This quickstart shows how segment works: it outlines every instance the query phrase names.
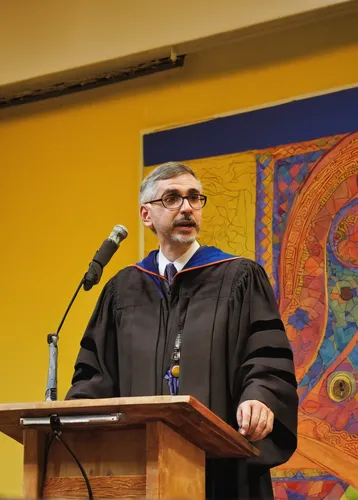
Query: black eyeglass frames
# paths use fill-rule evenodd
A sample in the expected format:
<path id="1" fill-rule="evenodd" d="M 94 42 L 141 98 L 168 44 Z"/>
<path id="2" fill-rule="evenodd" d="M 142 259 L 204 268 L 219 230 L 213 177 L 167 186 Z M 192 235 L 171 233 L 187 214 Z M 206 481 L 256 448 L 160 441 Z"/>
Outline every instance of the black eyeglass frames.
<path id="1" fill-rule="evenodd" d="M 187 199 L 189 204 L 192 208 L 197 210 L 203 208 L 205 205 L 207 200 L 207 196 L 200 194 L 193 194 L 186 196 L 182 196 L 178 194 L 168 194 L 161 198 L 156 200 L 152 200 L 145 203 L 150 203 L 161 202 L 166 209 L 172 210 L 176 210 L 180 208 L 183 204 L 185 199 Z"/>

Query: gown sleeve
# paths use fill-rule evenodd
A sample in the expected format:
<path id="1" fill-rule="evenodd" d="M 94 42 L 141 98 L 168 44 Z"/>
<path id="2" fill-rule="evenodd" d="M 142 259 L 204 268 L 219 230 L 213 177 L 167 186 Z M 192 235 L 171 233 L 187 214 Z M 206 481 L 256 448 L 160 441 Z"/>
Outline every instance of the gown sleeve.
<path id="1" fill-rule="evenodd" d="M 90 399 L 116 397 L 119 396 L 118 365 L 118 357 L 116 327 L 116 298 L 114 285 L 114 281 L 110 280 L 103 289 L 98 300 L 87 327 L 81 340 L 79 353 L 75 365 L 75 369 L 71 387 L 66 395 L 65 399 Z"/>
<path id="2" fill-rule="evenodd" d="M 231 379 L 232 397 L 236 407 L 246 400 L 259 400 L 271 409 L 275 416 L 273 431 L 264 439 L 253 444 L 261 451 L 260 456 L 249 459 L 252 463 L 270 468 L 286 462 L 297 448 L 297 426 L 298 404 L 297 384 L 294 367 L 293 355 L 278 308 L 272 287 L 264 270 L 260 265 L 252 261 L 246 261 L 240 273 L 238 273 L 237 285 L 234 290 L 232 303 L 234 320 L 231 335 L 231 343 L 233 356 L 231 360 Z"/>

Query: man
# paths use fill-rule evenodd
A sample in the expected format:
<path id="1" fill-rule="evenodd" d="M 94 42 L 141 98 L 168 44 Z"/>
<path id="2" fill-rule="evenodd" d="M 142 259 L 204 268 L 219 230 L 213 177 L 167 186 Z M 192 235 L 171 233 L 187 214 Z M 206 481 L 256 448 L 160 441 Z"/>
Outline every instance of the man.
<path id="1" fill-rule="evenodd" d="M 123 269 L 108 282 L 103 290 L 83 338 L 68 398 L 96 398 L 166 394 L 188 394 L 196 398 L 249 439 L 260 449 L 261 456 L 247 459 L 207 460 L 207 499 L 273 499 L 270 468 L 286 461 L 296 449 L 297 413 L 297 390 L 292 354 L 269 281 L 263 269 L 254 261 L 227 254 L 214 247 L 200 246 L 197 240 L 206 197 L 194 172 L 187 166 L 173 162 L 157 167 L 142 183 L 140 194 L 140 214 L 144 225 L 156 233 L 160 250 L 153 251 L 140 263 Z"/>

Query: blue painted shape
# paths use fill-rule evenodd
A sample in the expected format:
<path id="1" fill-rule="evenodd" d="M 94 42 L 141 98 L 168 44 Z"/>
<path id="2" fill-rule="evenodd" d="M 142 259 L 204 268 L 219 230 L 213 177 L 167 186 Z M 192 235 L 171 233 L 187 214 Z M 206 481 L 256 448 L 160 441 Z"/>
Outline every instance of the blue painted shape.
<path id="1" fill-rule="evenodd" d="M 146 134 L 143 138 L 144 166 L 150 166 L 169 161 L 182 161 L 268 148 L 295 142 L 307 141 L 328 136 L 350 133 L 358 129 L 358 87 L 319 96 L 312 97 L 261 109 L 209 120 L 204 122 Z"/>

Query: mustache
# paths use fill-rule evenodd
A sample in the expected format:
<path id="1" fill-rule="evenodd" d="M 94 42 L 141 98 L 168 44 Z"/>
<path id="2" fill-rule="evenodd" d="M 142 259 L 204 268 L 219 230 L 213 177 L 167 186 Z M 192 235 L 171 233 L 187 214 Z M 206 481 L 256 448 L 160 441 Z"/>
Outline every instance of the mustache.
<path id="1" fill-rule="evenodd" d="M 174 228 L 175 227 L 181 226 L 183 225 L 195 227 L 197 228 L 198 226 L 197 221 L 196 223 L 195 219 L 190 216 L 184 216 L 184 217 L 178 220 L 174 220 L 172 224 Z"/>

